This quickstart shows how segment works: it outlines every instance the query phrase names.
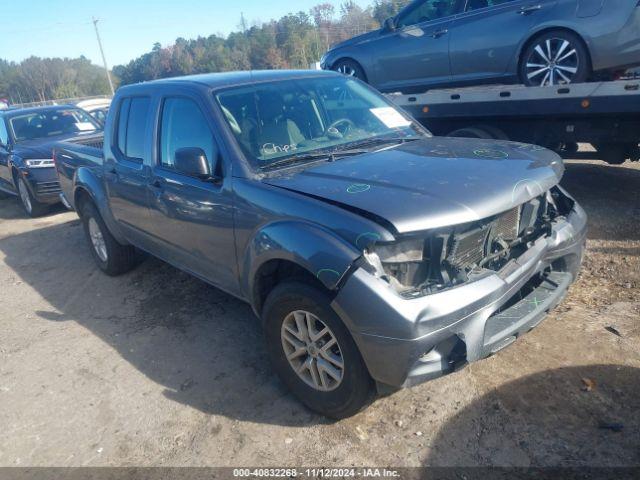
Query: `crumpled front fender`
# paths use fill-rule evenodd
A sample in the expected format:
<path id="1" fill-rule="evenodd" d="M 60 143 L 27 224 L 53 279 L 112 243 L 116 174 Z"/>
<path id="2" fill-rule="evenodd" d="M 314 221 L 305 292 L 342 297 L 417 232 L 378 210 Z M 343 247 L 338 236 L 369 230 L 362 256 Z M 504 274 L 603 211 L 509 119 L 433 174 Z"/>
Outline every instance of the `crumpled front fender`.
<path id="1" fill-rule="evenodd" d="M 355 260 L 361 256 L 361 252 L 353 246 L 327 229 L 308 222 L 291 220 L 272 223 L 261 228 L 256 233 L 244 252 L 243 269 L 243 288 L 249 299 L 252 295 L 256 274 L 264 264 L 272 260 L 284 260 L 292 262 L 307 270 L 319 280 L 327 289 L 332 290 L 336 288 Z"/>

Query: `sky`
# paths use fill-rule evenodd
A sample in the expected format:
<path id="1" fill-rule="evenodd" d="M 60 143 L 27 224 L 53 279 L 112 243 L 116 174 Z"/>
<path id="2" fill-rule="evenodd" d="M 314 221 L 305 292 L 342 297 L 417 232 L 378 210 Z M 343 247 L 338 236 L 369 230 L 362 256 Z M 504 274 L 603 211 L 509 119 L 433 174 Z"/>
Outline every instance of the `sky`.
<path id="1" fill-rule="evenodd" d="M 131 0 L 0 0 L 0 14 L 2 29 L 0 36 L 0 58 L 18 62 L 32 55 L 43 57 L 76 57 L 83 55 L 96 64 L 102 64 L 92 20 L 93 16 L 99 19 L 98 25 L 109 67 L 120 64 L 124 64 L 150 50 L 157 41 L 163 46 L 172 44 L 179 36 L 187 39 L 214 34 L 225 35 L 239 28 L 241 12 L 249 24 L 259 20 L 266 21 L 299 11 L 307 11 L 313 6 L 326 0 L 155 0 L 151 1 Z M 368 6 L 373 0 L 355 0 L 362 6 Z M 337 12 L 340 0 L 327 0 L 335 5 Z"/>

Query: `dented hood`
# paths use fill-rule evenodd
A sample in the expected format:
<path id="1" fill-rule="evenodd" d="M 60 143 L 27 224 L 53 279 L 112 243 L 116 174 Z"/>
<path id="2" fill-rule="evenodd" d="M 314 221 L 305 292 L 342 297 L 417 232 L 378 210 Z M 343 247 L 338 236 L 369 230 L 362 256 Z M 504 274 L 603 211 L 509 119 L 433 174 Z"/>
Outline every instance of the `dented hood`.
<path id="1" fill-rule="evenodd" d="M 328 201 L 348 209 L 366 212 L 391 224 L 399 234 L 476 221 L 508 210 L 544 193 L 559 182 L 564 171 L 563 162 L 557 154 L 540 147 L 510 142 L 435 137 L 401 145 L 391 148 L 325 163 L 288 175 L 263 179 L 266 183 Z"/>

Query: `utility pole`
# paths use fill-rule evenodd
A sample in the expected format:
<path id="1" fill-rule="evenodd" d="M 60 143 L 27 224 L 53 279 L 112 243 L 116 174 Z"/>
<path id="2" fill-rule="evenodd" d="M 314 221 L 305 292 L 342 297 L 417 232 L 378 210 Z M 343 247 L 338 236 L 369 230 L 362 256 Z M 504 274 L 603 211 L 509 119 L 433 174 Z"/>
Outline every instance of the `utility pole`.
<path id="1" fill-rule="evenodd" d="M 94 26 L 98 43 L 108 81 L 112 96 L 115 94 L 114 89 L 107 62 L 104 53 L 97 25 L 99 19 L 93 17 L 92 21 L 93 21 Z"/>

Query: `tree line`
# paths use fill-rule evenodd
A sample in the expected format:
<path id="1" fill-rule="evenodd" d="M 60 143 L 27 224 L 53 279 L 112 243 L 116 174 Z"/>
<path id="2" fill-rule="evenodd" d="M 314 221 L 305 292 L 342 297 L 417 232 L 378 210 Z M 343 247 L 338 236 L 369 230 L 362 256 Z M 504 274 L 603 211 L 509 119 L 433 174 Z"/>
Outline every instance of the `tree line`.
<path id="1" fill-rule="evenodd" d="M 156 43 L 150 51 L 124 65 L 115 66 L 111 73 L 116 85 L 134 83 L 162 78 L 192 74 L 236 70 L 260 69 L 307 68 L 319 59 L 330 46 L 354 36 L 380 27 L 385 19 L 397 13 L 410 0 L 375 0 L 368 8 L 362 8 L 352 0 L 344 0 L 337 8 L 331 3 L 320 3 L 308 11 L 289 14 L 279 19 L 250 25 L 242 15 L 237 30 L 225 37 L 214 35 L 192 39 L 178 38 L 173 45 L 165 46 Z M 108 94 L 109 89 L 104 70 L 84 57 L 75 59 L 30 57 L 18 63 L 0 60 L 0 97 L 8 97 L 12 104 L 84 96 Z"/>

